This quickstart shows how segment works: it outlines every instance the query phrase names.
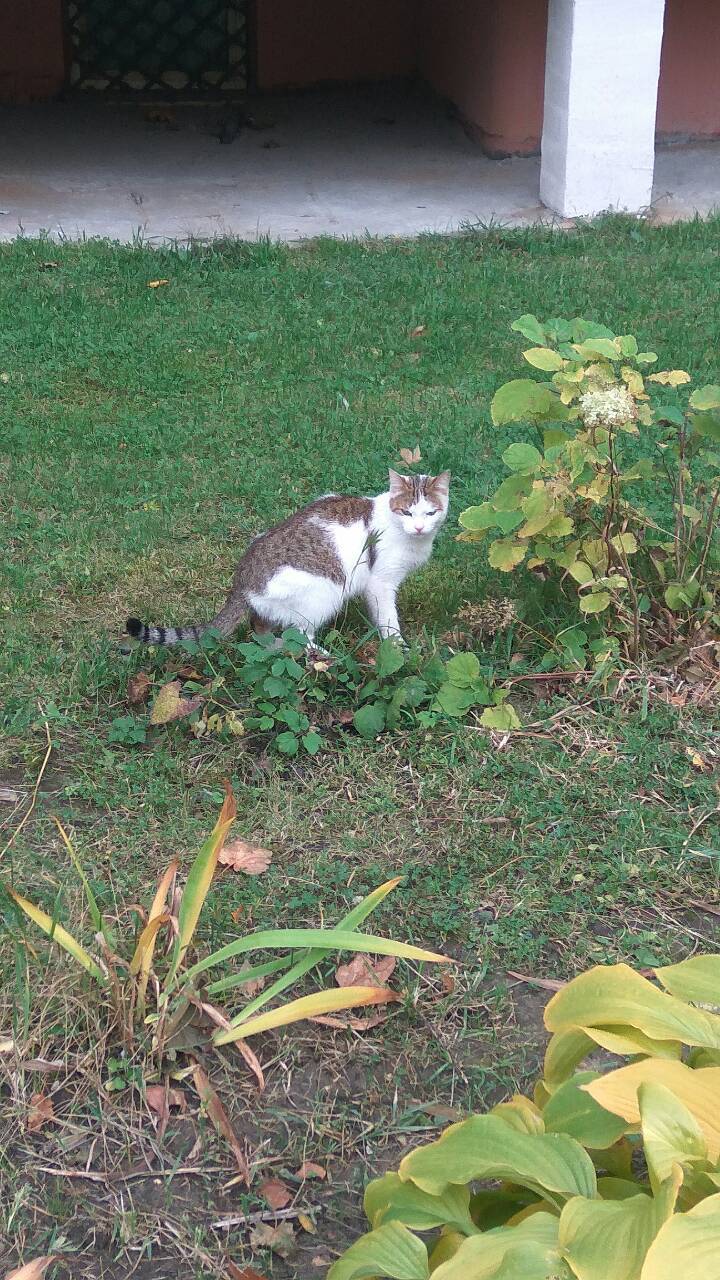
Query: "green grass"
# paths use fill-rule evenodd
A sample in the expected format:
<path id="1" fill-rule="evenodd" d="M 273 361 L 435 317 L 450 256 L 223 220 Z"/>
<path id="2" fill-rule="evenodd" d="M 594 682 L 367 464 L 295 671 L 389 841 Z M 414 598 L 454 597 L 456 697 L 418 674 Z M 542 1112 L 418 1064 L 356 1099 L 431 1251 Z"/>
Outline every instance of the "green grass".
<path id="1" fill-rule="evenodd" d="M 656 689 L 616 703 L 591 694 L 585 707 L 553 722 L 560 701 L 528 703 L 525 719 L 541 722 L 533 735 L 499 748 L 474 728 L 349 743 L 313 761 L 287 765 L 237 746 L 197 742 L 180 729 L 158 731 L 147 748 L 110 744 L 110 721 L 126 712 L 126 679 L 147 659 L 120 657 L 116 641 L 128 612 L 166 623 L 207 619 L 224 597 L 234 561 L 250 536 L 322 491 L 378 492 L 401 447 L 419 442 L 429 468 L 453 470 L 452 516 L 430 565 L 402 593 L 408 632 L 447 628 L 460 601 L 508 590 L 474 548 L 453 541 L 456 512 L 489 493 L 504 470 L 498 456 L 512 436 L 491 426 L 487 407 L 496 385 L 517 373 L 521 344 L 508 325 L 520 313 L 584 315 L 636 335 L 659 353 L 659 367 L 685 367 L 703 381 L 720 382 L 720 318 L 716 304 L 720 221 L 657 228 L 620 220 L 566 234 L 542 231 L 499 233 L 405 243 L 319 243 L 295 250 L 264 244 L 180 253 L 26 242 L 0 247 L 0 464 L 2 525 L 0 686 L 4 703 L 0 771 L 26 797 L 43 758 L 47 718 L 54 746 L 37 809 L 4 857 L 3 874 L 48 907 L 77 900 L 50 814 L 69 823 L 92 882 L 107 905 L 148 900 L 154 876 L 172 855 L 187 856 L 214 819 L 223 776 L 232 776 L 239 807 L 238 830 L 273 849 L 273 868 L 257 880 L 222 878 L 213 893 L 205 930 L 211 945 L 228 939 L 230 911 L 242 908 L 240 927 L 319 923 L 394 873 L 405 883 L 374 921 L 377 927 L 459 956 L 462 976 L 455 996 L 410 1008 L 355 1051 L 367 1079 L 379 1081 L 373 1113 L 394 1158 L 403 1107 L 428 1096 L 468 1106 L 513 1087 L 539 1034 L 538 1005 L 516 1007 L 521 1031 L 513 1033 L 507 970 L 562 977 L 589 963 L 624 959 L 642 966 L 713 942 L 713 918 L 690 903 L 717 901 L 717 862 L 690 852 L 719 847 L 711 720 L 707 712 L 666 706 Z M 355 1179 L 364 1112 L 356 1107 L 357 1083 L 343 1058 L 344 1118 L 322 1141 Z M 316 1122 L 326 1095 L 312 1064 L 326 1052 L 314 1034 L 276 1040 L 281 1058 L 297 1055 Z M 7 1236 L 51 1247 L 46 1221 L 25 1205 Z M 220 1246 L 211 1229 L 187 1253 L 157 1232 L 195 1276 Z M 558 612 L 518 577 L 512 590 L 528 593 L 528 620 L 545 630 Z M 284 1151 L 277 1099 L 265 1104 L 261 1139 Z M 117 1256 L 147 1228 L 107 1226 Z M 1 805 L 1 848 L 27 808 Z M 28 1148 L 18 1111 L 5 1158 Z M 7 945 L 5 983 L 18 1019 L 12 948 Z M 83 1239 L 82 1214 L 72 1205 L 69 1252 Z M 31 987 L 57 980 L 30 956 Z M 62 1038 L 61 1018 L 40 1047 L 51 1057 Z M 687 747 L 709 761 L 705 771 L 693 766 Z M 308 1127 L 292 1138 L 302 1159 Z M 77 1044 L 91 1033 L 81 1019 Z"/>

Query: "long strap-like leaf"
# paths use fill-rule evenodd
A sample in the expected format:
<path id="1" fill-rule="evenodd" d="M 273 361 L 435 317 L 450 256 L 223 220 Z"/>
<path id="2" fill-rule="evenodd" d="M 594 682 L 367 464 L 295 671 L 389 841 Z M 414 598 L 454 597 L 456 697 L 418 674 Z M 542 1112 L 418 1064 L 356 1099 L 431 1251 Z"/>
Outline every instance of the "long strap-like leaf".
<path id="1" fill-rule="evenodd" d="M 106 980 L 103 972 L 88 953 L 66 929 L 42 910 L 18 893 L 7 887 L 7 892 L 13 900 L 29 918 L 45 932 L 47 936 L 67 952 L 90 973 L 95 980 L 104 984 Z"/>

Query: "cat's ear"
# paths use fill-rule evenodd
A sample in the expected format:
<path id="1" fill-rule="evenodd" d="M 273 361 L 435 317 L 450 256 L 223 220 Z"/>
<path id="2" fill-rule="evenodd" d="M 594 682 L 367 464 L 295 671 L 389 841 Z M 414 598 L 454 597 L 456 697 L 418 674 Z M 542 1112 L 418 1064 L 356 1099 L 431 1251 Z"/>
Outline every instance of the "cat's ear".
<path id="1" fill-rule="evenodd" d="M 389 491 L 392 496 L 397 496 L 405 492 L 407 485 L 407 477 L 404 476 L 389 468 Z"/>
<path id="2" fill-rule="evenodd" d="M 444 500 L 448 499 L 451 476 L 450 471 L 443 471 L 443 472 L 429 479 L 427 487 Z"/>

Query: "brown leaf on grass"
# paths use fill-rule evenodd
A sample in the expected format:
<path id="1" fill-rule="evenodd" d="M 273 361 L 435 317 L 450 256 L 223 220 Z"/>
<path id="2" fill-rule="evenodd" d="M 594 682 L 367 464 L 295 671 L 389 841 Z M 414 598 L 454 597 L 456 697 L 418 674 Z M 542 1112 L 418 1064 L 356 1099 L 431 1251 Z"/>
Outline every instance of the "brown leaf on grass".
<path id="1" fill-rule="evenodd" d="M 201 1066 L 196 1063 L 193 1068 L 192 1076 L 195 1087 L 202 1102 L 217 1132 L 223 1136 L 232 1150 L 239 1171 L 243 1177 L 247 1186 L 250 1186 L 250 1172 L 247 1160 L 232 1126 L 218 1095 Z"/>
<path id="2" fill-rule="evenodd" d="M 231 1046 L 240 1054 L 257 1079 L 259 1091 L 264 1091 L 265 1087 L 265 1080 L 261 1065 L 257 1057 L 254 1052 L 244 1040 L 240 1039 Z"/>
<path id="3" fill-rule="evenodd" d="M 356 956 L 347 964 L 339 966 L 334 977 L 339 987 L 359 986 L 385 986 L 396 968 L 396 958 L 392 956 L 376 957 L 361 954 Z"/>
<path id="4" fill-rule="evenodd" d="M 422 457 L 419 446 L 415 446 L 413 449 L 401 448 L 399 452 L 402 460 L 409 466 L 414 464 L 420 461 Z"/>
<path id="5" fill-rule="evenodd" d="M 419 324 L 414 327 L 410 332 L 410 335 L 413 339 L 422 335 L 426 332 L 427 328 L 426 324 Z"/>
<path id="6" fill-rule="evenodd" d="M 566 981 L 540 978 L 512 971 L 508 971 L 508 976 L 518 981 L 537 986 L 543 989 L 555 992 L 560 990 L 567 985 Z"/>
<path id="7" fill-rule="evenodd" d="M 691 747 L 687 746 L 685 750 L 692 766 L 699 771 L 706 771 L 709 767 L 707 761 L 695 750 Z"/>
<path id="8" fill-rule="evenodd" d="M 146 673 L 141 671 L 129 679 L 127 689 L 127 697 L 128 703 L 132 706 L 137 706 L 145 704 L 149 698 L 151 683 L 150 677 Z"/>
<path id="9" fill-rule="evenodd" d="M 21 793 L 12 788 L 0 787 L 0 802 L 9 803 L 17 803 L 21 798 Z"/>
<path id="10" fill-rule="evenodd" d="M 323 1180 L 327 1177 L 327 1172 L 325 1168 L 315 1163 L 305 1160 L 298 1170 L 296 1176 L 301 1179 L 306 1179 L 315 1178 Z"/>
<path id="11" fill-rule="evenodd" d="M 0 1036 L 0 1055 L 14 1051 L 16 1046 L 15 1041 L 11 1036 Z"/>
<path id="12" fill-rule="evenodd" d="M 226 844 L 221 853 L 218 860 L 221 864 L 228 865 L 235 871 L 240 871 L 248 875 L 258 875 L 264 873 L 268 868 L 272 860 L 272 853 L 268 850 L 238 838 Z"/>
<path id="13" fill-rule="evenodd" d="M 147 1103 L 150 1109 L 162 1119 L 167 1119 L 173 1107 L 178 1108 L 183 1114 L 187 1108 L 185 1096 L 180 1090 L 173 1088 L 167 1088 L 162 1084 L 146 1085 L 145 1094 Z"/>
<path id="14" fill-rule="evenodd" d="M 298 1221 L 303 1230 L 309 1234 L 316 1235 L 317 1233 L 317 1228 L 315 1224 L 307 1214 L 300 1212 L 298 1215 Z"/>
<path id="15" fill-rule="evenodd" d="M 9 1272 L 5 1275 L 5 1280 L 41 1280 L 42 1276 L 49 1265 L 56 1260 L 56 1255 L 45 1255 L 25 1264 L 20 1267 Z"/>
<path id="16" fill-rule="evenodd" d="M 292 1192 L 280 1179 L 274 1178 L 269 1178 L 262 1181 L 259 1186 L 259 1190 L 269 1207 L 274 1210 L 279 1210 L 284 1208 L 292 1201 Z"/>
<path id="17" fill-rule="evenodd" d="M 169 279 L 162 278 L 154 280 L 148 282 L 147 287 L 152 289 L 156 289 L 169 284 Z"/>
<path id="18" fill-rule="evenodd" d="M 240 1268 L 232 1260 L 227 1259 L 224 1265 L 231 1280 L 267 1280 L 266 1276 L 262 1275 L 251 1266 Z"/>
<path id="19" fill-rule="evenodd" d="M 287 1222 L 283 1222 L 274 1227 L 264 1223 L 257 1225 L 250 1234 L 250 1244 L 253 1249 L 265 1248 L 277 1253 L 282 1259 L 287 1259 L 295 1252 L 296 1246 L 295 1236 L 292 1226 Z"/>
<path id="20" fill-rule="evenodd" d="M 181 684 L 180 680 L 173 680 L 164 685 L 159 691 L 153 706 L 149 721 L 150 725 L 162 725 L 186 717 L 201 706 L 204 699 L 200 696 L 185 698 L 180 696 Z"/>
<path id="21" fill-rule="evenodd" d="M 31 1096 L 26 1125 L 28 1132 L 37 1132 L 47 1123 L 55 1120 L 54 1106 L 51 1098 L 39 1092 Z"/>
<path id="22" fill-rule="evenodd" d="M 441 985 L 442 989 L 445 994 L 451 994 L 455 991 L 456 982 L 455 978 L 448 974 L 441 974 Z"/>

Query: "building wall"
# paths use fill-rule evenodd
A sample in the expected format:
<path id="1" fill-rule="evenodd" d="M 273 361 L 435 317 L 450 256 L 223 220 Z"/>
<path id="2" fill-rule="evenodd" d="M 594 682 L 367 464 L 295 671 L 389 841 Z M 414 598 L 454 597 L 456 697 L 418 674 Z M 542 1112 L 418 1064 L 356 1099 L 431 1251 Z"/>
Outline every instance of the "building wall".
<path id="1" fill-rule="evenodd" d="M 711 137 L 720 135 L 720 3 L 716 0 L 666 0 L 665 24 L 658 95 L 657 131 L 660 138 Z"/>
<path id="2" fill-rule="evenodd" d="M 547 0 L 428 0 L 421 0 L 421 16 L 419 70 L 436 90 L 452 100 L 472 132 L 491 156 L 538 151 L 542 127 Z"/>
<path id="3" fill-rule="evenodd" d="M 414 71 L 416 63 L 416 38 L 414 24 L 415 0 L 302 0 L 256 0 L 256 63 L 259 88 L 299 87 L 334 81 L 346 82 L 407 76 Z"/>
<path id="4" fill-rule="evenodd" d="M 0 102 L 20 102 L 54 97 L 62 88 L 65 80 L 65 51 L 63 31 L 62 0 L 3 0 L 0 4 Z"/>

